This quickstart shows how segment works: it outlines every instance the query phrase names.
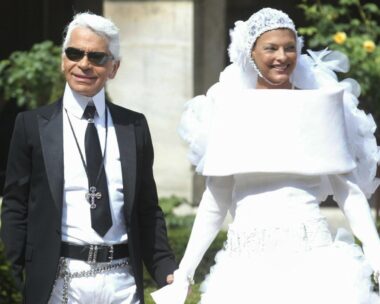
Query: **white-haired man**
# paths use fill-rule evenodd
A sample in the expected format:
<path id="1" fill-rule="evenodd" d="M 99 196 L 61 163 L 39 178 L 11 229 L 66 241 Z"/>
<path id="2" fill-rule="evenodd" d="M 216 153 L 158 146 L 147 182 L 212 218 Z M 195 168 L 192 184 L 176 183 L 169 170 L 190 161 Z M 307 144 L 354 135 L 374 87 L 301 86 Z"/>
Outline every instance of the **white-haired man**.
<path id="1" fill-rule="evenodd" d="M 76 14 L 66 30 L 62 56 L 62 70 L 67 82 L 63 97 L 55 103 L 36 110 L 24 112 L 17 117 L 10 149 L 3 203 L 1 235 L 16 279 L 23 292 L 25 304 L 56 303 L 144 303 L 143 290 L 143 262 L 160 287 L 171 282 L 173 271 L 176 267 L 173 254 L 168 244 L 164 218 L 158 203 L 156 188 L 152 172 L 153 150 L 148 125 L 143 115 L 117 106 L 105 100 L 104 86 L 107 80 L 115 77 L 120 64 L 119 47 L 119 30 L 110 20 L 88 13 Z"/>

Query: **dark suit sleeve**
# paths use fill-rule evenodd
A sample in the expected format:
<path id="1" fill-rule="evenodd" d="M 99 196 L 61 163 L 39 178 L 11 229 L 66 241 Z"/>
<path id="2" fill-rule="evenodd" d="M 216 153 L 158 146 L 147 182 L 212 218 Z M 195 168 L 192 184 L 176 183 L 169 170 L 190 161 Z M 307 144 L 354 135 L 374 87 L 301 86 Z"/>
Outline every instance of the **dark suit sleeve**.
<path id="1" fill-rule="evenodd" d="M 28 209 L 27 204 L 29 193 L 29 189 L 31 170 L 31 155 L 27 140 L 25 123 L 23 114 L 22 113 L 17 116 L 10 147 L 7 168 L 6 179 L 1 214 L 1 237 L 5 246 L 6 257 L 10 260 L 13 273 L 19 288 L 22 288 L 24 263 L 25 259 L 26 233 Z"/>
<path id="2" fill-rule="evenodd" d="M 177 268 L 173 254 L 168 243 L 167 236 L 166 226 L 163 213 L 158 204 L 158 199 L 155 181 L 153 175 L 153 148 L 149 129 L 145 117 L 143 117 L 142 124 L 144 137 L 142 169 L 141 175 L 142 181 L 140 189 L 138 194 L 139 198 L 139 210 L 142 251 L 143 260 L 148 270 L 159 286 L 166 286 L 166 276 L 172 273 Z"/>

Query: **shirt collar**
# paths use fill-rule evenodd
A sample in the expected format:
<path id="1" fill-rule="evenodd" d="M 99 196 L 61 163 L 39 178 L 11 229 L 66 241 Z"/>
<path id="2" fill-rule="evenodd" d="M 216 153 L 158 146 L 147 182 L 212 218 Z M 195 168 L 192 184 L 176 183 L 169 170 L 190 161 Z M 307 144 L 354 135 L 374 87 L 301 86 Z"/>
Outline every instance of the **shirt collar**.
<path id="1" fill-rule="evenodd" d="M 66 84 L 63 99 L 63 105 L 66 110 L 78 118 L 81 119 L 83 115 L 85 109 L 87 105 L 92 100 L 96 108 L 97 113 L 100 118 L 104 116 L 105 110 L 105 93 L 103 87 L 95 96 L 91 97 L 81 95 L 72 90 L 67 82 Z"/>

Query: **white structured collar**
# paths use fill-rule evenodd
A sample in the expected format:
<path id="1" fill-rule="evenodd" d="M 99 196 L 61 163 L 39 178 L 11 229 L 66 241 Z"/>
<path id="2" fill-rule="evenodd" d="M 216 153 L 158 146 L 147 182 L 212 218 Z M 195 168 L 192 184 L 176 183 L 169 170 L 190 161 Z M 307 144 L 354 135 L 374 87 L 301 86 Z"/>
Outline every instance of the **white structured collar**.
<path id="1" fill-rule="evenodd" d="M 68 84 L 66 83 L 63 99 L 63 105 L 65 109 L 73 115 L 80 119 L 82 118 L 85 109 L 88 103 L 91 102 L 95 105 L 97 113 L 100 118 L 104 116 L 105 110 L 105 93 L 103 87 L 95 96 L 91 97 L 81 95 L 72 90 Z"/>

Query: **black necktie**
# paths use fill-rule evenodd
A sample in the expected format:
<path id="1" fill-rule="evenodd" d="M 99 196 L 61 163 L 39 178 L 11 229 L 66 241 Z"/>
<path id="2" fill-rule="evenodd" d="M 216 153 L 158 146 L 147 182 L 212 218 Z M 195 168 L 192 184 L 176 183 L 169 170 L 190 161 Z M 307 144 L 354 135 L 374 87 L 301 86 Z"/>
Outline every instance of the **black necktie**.
<path id="1" fill-rule="evenodd" d="M 94 124 L 94 120 L 96 109 L 94 105 L 88 104 L 82 117 L 88 120 L 88 123 L 85 134 L 85 144 L 86 164 L 89 183 L 89 193 L 86 195 L 91 205 L 91 221 L 92 227 L 99 235 L 104 236 L 112 225 L 112 220 L 109 199 L 108 189 L 102 154 L 98 134 Z"/>

